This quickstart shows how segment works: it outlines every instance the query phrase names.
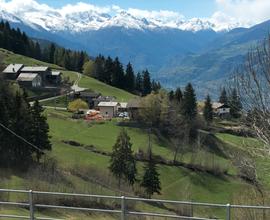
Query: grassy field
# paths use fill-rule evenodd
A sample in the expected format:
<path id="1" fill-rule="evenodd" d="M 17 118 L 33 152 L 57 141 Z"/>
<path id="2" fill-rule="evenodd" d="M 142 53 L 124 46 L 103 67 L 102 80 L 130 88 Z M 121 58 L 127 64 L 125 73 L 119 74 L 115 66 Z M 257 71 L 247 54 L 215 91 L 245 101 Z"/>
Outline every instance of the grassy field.
<path id="1" fill-rule="evenodd" d="M 44 62 L 24 56 L 16 54 L 7 50 L 0 48 L 0 55 L 3 59 L 3 64 L 7 65 L 11 63 L 20 63 L 26 65 L 37 65 L 48 66 L 55 70 L 61 70 L 63 74 L 64 77 L 68 77 L 71 83 L 76 81 L 77 77 L 77 73 L 73 71 L 68 71 L 61 67 L 57 65 Z M 79 82 L 79 86 L 90 90 L 96 92 L 100 93 L 105 96 L 112 96 L 116 97 L 117 101 L 127 101 L 135 97 L 135 96 L 125 91 L 105 84 L 93 78 L 87 76 L 83 76 Z M 62 103 L 60 99 L 59 103 Z M 52 104 L 50 102 L 46 104 Z"/>
<path id="2" fill-rule="evenodd" d="M 6 65 L 8 65 L 11 63 L 17 63 L 27 65 L 37 65 L 48 66 L 54 69 L 62 70 L 65 69 L 57 65 L 44 62 L 34 59 L 21 55 L 16 54 L 7 50 L 0 48 L 0 55 L 3 59 L 3 63 Z"/>
<path id="3" fill-rule="evenodd" d="M 28 188 L 50 191 L 63 191 L 100 194 L 113 195 L 118 195 L 123 194 L 118 192 L 116 182 L 109 172 L 108 169 L 110 157 L 93 152 L 82 146 L 78 147 L 63 143 L 63 141 L 73 140 L 85 145 L 94 145 L 96 149 L 103 151 L 110 152 L 118 134 L 122 126 L 119 126 L 117 121 L 110 121 L 103 123 L 98 123 L 90 124 L 83 121 L 75 121 L 70 118 L 70 113 L 66 112 L 51 110 L 46 110 L 50 127 L 50 134 L 53 145 L 53 149 L 49 156 L 55 158 L 58 164 L 59 168 L 64 174 L 63 179 L 58 180 L 53 184 L 43 179 L 26 174 L 16 173 L 12 172 L 1 175 L 0 187 L 7 188 Z M 157 165 L 160 174 L 162 189 L 161 195 L 154 195 L 155 198 L 182 200 L 191 200 L 195 201 L 223 203 L 233 202 L 233 198 L 242 190 L 251 188 L 251 186 L 233 175 L 221 177 L 216 176 L 205 173 L 195 172 L 185 168 L 161 165 Z M 125 127 L 130 135 L 135 153 L 139 148 L 146 151 L 148 144 L 148 136 L 146 131 L 138 128 Z M 159 155 L 167 159 L 172 159 L 173 153 L 169 147 L 169 143 L 152 134 L 153 145 L 152 146 L 154 154 Z M 193 212 L 203 216 L 216 215 L 224 217 L 225 211 L 221 210 L 194 208 Z M 143 203 L 139 203 L 133 207 L 137 210 L 153 211 L 165 211 L 156 206 L 148 205 Z M 98 217 L 107 219 L 116 218 L 112 216 L 88 216 L 82 219 L 98 219 Z M 138 179 L 142 179 L 143 166 L 145 165 L 139 161 L 138 166 L 139 175 Z M 74 213 L 72 218 L 77 219 L 81 219 L 79 214 Z M 66 212 L 59 212 L 58 216 L 66 216 Z M 189 154 L 185 154 L 183 159 L 188 161 Z M 53 217 L 55 213 L 42 213 Z M 131 191 L 124 187 L 124 189 L 129 195 Z M 216 160 L 218 161 L 220 157 L 216 154 Z M 139 189 L 139 185 L 134 188 Z M 217 136 L 221 139 L 223 136 Z M 200 154 L 201 157 L 206 154 Z M 168 205 L 167 208 L 172 207 Z"/>
<path id="4" fill-rule="evenodd" d="M 130 94 L 130 93 L 120 89 L 107 85 L 93 78 L 86 76 L 82 76 L 82 78 L 79 83 L 79 86 L 83 88 L 88 88 L 92 90 L 93 91 L 98 92 L 105 96 L 113 96 L 117 98 L 117 101 L 122 102 L 128 101 L 129 100 L 135 97 L 135 95 Z"/>
<path id="5" fill-rule="evenodd" d="M 84 193 L 112 195 L 134 195 L 132 189 L 126 185 L 123 185 L 120 193 L 117 185 L 117 181 L 113 178 L 108 169 L 110 157 L 100 152 L 110 153 L 119 133 L 122 128 L 126 129 L 131 139 L 133 151 L 136 153 L 139 149 L 146 152 L 148 148 L 148 142 L 149 136 L 146 129 L 120 125 L 118 120 L 107 121 L 103 123 L 91 123 L 80 120 L 71 120 L 71 113 L 62 111 L 46 110 L 50 131 L 51 140 L 53 147 L 46 157 L 55 161 L 56 172 L 53 176 L 51 170 L 38 170 L 38 168 L 23 172 L 11 170 L 0 170 L 0 188 L 27 189 Z M 238 169 L 229 156 L 223 156 L 209 146 L 208 148 L 200 147 L 194 153 L 189 149 L 184 153 L 179 155 L 178 160 L 190 164 L 222 169 L 227 169 L 227 175 L 219 176 L 204 172 L 198 172 L 179 166 L 158 165 L 162 189 L 160 196 L 155 194 L 153 198 L 222 203 L 236 203 L 235 198 L 240 197 L 244 194 L 245 190 L 249 191 L 255 187 L 238 177 Z M 225 151 L 229 155 L 235 152 L 246 153 L 252 156 L 256 163 L 258 178 L 262 185 L 266 190 L 270 189 L 270 167 L 269 158 L 262 153 L 262 143 L 255 139 L 221 133 L 215 134 L 217 141 L 217 148 Z M 117 97 L 117 101 L 129 101 L 134 95 L 119 89 L 104 84 L 90 77 L 83 76 L 78 86 L 103 94 Z M 70 219 L 118 219 L 118 216 L 85 214 L 77 212 L 38 210 L 38 216 L 65 218 Z M 173 153 L 171 143 L 163 137 L 151 133 L 152 147 L 153 154 L 160 156 L 166 160 L 173 160 Z M 8 52 L 4 50 L 0 50 L 6 64 L 14 62 L 23 63 L 27 65 L 48 65 L 55 69 L 62 69 L 55 65 L 48 64 Z M 136 210 L 166 212 L 170 213 L 169 208 L 181 208 L 168 205 L 161 206 L 143 203 L 138 203 L 131 207 Z M 195 215 L 207 217 L 214 216 L 224 219 L 225 211 L 199 207 L 193 209 Z M 4 209 L 0 207 L 0 212 L 27 215 L 27 209 Z M 63 70 L 64 76 L 69 78 L 71 82 L 77 80 L 77 72 Z M 8 194 L 8 199 L 13 201 L 18 200 L 24 201 L 28 198 L 21 195 Z M 138 161 L 138 181 L 142 178 L 144 163 Z M 75 146 L 65 143 L 68 141 L 76 141 L 83 146 Z M 141 193 L 142 189 L 136 183 L 134 190 Z M 58 104 L 65 103 L 65 97 L 60 97 Z M 106 203 L 107 206 L 114 203 Z M 97 152 L 93 152 L 93 147 Z M 47 202 L 56 202 L 50 200 Z"/>

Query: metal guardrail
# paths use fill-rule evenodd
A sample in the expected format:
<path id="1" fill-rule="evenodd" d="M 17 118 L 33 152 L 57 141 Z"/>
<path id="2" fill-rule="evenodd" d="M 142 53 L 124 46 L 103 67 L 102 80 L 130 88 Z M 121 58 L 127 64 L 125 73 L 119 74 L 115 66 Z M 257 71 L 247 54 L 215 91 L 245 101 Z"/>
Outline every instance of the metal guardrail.
<path id="1" fill-rule="evenodd" d="M 121 220 L 127 220 L 127 215 L 144 216 L 171 218 L 186 220 L 214 220 L 214 219 L 198 217 L 192 217 L 160 213 L 144 212 L 129 211 L 126 206 L 126 201 L 145 202 L 153 202 L 170 204 L 181 205 L 201 206 L 205 207 L 220 208 L 224 208 L 226 211 L 226 220 L 232 220 L 231 215 L 231 209 L 238 208 L 245 209 L 249 209 L 270 210 L 270 206 L 259 206 L 237 205 L 224 204 L 204 203 L 197 202 L 179 201 L 169 200 L 151 199 L 139 198 L 135 197 L 115 196 L 96 195 L 71 193 L 49 192 L 25 190 L 0 189 L 0 193 L 19 193 L 28 195 L 28 203 L 0 201 L 0 205 L 22 207 L 29 209 L 29 216 L 9 215 L 0 213 L 0 218 L 11 219 L 19 219 L 42 220 L 64 220 L 62 219 L 43 217 L 35 217 L 35 208 L 61 209 L 68 210 L 79 211 L 96 212 L 116 214 L 119 214 Z M 35 204 L 33 197 L 35 195 L 63 196 L 86 198 L 109 199 L 119 200 L 121 205 L 121 209 L 117 210 L 105 209 L 87 208 L 79 207 L 63 206 L 43 204 Z"/>

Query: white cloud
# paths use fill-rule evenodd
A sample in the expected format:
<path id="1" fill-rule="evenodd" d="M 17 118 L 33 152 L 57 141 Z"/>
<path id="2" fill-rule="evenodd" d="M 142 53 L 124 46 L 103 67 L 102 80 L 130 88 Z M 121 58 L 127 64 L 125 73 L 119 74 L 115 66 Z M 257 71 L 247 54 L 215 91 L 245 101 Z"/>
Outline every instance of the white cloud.
<path id="1" fill-rule="evenodd" d="M 65 6 L 60 9 L 60 12 L 65 15 L 71 13 L 81 12 L 88 11 L 94 11 L 100 13 L 109 13 L 111 12 L 111 8 L 109 7 L 99 7 L 91 4 L 80 2 L 79 2 L 74 5 L 69 4 Z"/>
<path id="2" fill-rule="evenodd" d="M 34 0 L 12 0 L 10 1 L 0 1 L 0 4 L 1 8 L 13 13 L 20 13 L 32 11 L 49 11 L 54 9 L 45 4 L 40 4 L 38 3 Z"/>
<path id="3" fill-rule="evenodd" d="M 139 17 L 137 18 L 155 19 L 161 20 L 165 22 L 171 21 L 174 20 L 179 20 L 184 19 L 184 16 L 181 14 L 177 12 L 165 10 L 153 11 L 147 10 L 143 10 L 132 8 L 130 8 L 126 11 L 129 13 L 134 16 Z"/>
<path id="4" fill-rule="evenodd" d="M 268 0 L 216 0 L 216 3 L 218 7 L 219 13 L 219 15 L 224 14 L 228 16 L 228 18 L 237 20 L 240 23 L 246 26 L 248 26 L 256 24 L 264 21 L 270 19 L 270 1 Z"/>

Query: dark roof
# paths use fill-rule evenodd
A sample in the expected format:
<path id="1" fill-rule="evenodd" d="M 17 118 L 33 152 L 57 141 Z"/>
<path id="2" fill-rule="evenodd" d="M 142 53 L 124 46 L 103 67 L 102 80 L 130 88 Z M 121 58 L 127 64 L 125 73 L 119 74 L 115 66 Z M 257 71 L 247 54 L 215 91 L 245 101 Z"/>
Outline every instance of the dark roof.
<path id="1" fill-rule="evenodd" d="M 217 109 L 226 108 L 230 108 L 230 106 L 226 104 L 222 104 L 222 105 L 217 108 Z"/>
<path id="2" fill-rule="evenodd" d="M 116 97 L 112 96 L 100 96 L 95 100 L 100 101 L 112 101 L 116 99 Z"/>
<path id="3" fill-rule="evenodd" d="M 81 97 L 97 98 L 101 95 L 100 93 L 88 92 L 80 92 L 75 94 L 78 95 Z"/>

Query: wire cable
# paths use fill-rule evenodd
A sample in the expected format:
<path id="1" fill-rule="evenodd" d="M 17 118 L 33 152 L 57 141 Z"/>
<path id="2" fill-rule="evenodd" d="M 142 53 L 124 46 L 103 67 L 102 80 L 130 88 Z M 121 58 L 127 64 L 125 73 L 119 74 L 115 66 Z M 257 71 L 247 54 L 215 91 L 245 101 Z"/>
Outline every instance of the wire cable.
<path id="1" fill-rule="evenodd" d="M 28 141 L 24 138 L 17 134 L 7 127 L 1 123 L 0 122 L 0 126 L 15 136 L 19 139 L 21 140 L 32 147 L 33 148 L 44 154 L 46 153 L 38 147 Z"/>

